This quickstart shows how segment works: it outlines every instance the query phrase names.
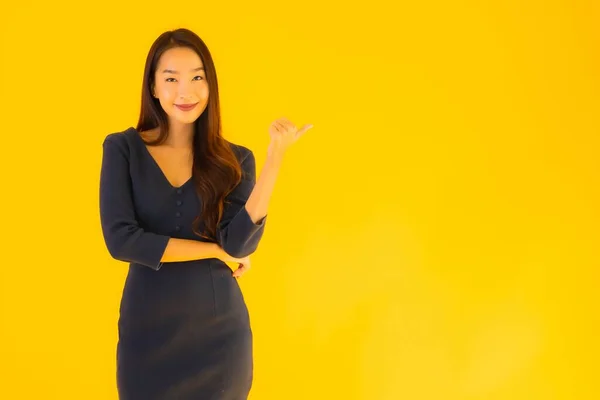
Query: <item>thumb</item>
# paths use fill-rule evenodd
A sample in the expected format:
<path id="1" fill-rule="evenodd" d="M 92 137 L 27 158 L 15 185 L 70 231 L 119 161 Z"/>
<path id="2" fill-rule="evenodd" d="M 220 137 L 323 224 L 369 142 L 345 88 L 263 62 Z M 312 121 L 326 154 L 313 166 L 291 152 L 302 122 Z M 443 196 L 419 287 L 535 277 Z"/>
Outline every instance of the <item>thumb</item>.
<path id="1" fill-rule="evenodd" d="M 296 132 L 296 138 L 299 138 L 310 129 L 313 128 L 314 125 L 310 124 L 306 124 Z"/>

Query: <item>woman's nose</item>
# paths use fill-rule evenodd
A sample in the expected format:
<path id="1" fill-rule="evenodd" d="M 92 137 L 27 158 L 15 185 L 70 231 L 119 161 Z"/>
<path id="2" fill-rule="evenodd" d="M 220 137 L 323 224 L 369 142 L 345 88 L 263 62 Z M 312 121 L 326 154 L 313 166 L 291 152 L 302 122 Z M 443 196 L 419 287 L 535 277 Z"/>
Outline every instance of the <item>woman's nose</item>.
<path id="1" fill-rule="evenodd" d="M 192 98 L 193 98 L 192 91 L 193 93 L 193 88 L 184 84 L 179 87 L 178 93 L 179 93 L 178 97 L 182 100 L 188 100 Z"/>
<path id="2" fill-rule="evenodd" d="M 179 98 L 182 102 L 184 102 L 192 99 L 191 95 L 187 94 L 183 95 L 180 95 Z"/>

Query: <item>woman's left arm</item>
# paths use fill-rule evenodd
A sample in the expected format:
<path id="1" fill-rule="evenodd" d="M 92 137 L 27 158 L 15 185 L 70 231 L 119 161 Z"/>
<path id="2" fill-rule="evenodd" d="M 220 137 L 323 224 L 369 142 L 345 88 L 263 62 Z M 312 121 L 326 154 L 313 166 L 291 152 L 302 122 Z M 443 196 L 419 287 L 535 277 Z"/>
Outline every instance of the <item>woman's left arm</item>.
<path id="1" fill-rule="evenodd" d="M 251 151 L 242 164 L 249 180 L 245 190 L 235 191 L 231 194 L 244 209 L 236 212 L 232 220 L 224 219 L 224 223 L 219 230 L 219 241 L 223 249 L 229 255 L 241 258 L 251 254 L 255 251 L 262 236 L 267 217 L 269 204 L 280 169 L 287 149 L 301 137 L 313 125 L 306 125 L 299 129 L 286 119 L 282 118 L 273 122 L 269 130 L 271 140 L 265 162 L 257 179 L 255 179 L 255 157 Z M 245 197 L 245 202 L 240 201 Z M 246 197 L 244 192 L 249 193 Z"/>
<path id="2" fill-rule="evenodd" d="M 251 217 L 252 221 L 256 223 L 266 217 L 268 210 L 269 203 L 284 156 L 288 148 L 294 143 L 307 131 L 313 126 L 311 125 L 305 125 L 299 129 L 287 119 L 282 118 L 272 122 L 269 132 L 271 139 L 266 160 L 255 186 L 245 206 L 248 213 Z"/>
<path id="3" fill-rule="evenodd" d="M 265 218 L 268 212 L 269 203 L 274 189 L 275 183 L 283 161 L 283 152 L 270 152 L 267 157 L 254 187 L 245 205 L 248 214 L 255 225 Z"/>

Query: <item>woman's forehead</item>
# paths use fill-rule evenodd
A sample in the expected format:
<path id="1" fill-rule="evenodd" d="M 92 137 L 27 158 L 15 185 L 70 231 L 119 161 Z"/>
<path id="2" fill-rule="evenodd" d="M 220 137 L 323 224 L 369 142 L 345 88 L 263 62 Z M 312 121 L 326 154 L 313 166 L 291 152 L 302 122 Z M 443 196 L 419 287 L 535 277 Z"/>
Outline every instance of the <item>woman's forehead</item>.
<path id="1" fill-rule="evenodd" d="M 179 73 L 192 73 L 201 71 L 203 68 L 203 64 L 201 59 L 195 51 L 187 48 L 174 48 L 166 51 L 160 58 L 157 67 L 157 72 L 166 72 L 178 74 Z"/>

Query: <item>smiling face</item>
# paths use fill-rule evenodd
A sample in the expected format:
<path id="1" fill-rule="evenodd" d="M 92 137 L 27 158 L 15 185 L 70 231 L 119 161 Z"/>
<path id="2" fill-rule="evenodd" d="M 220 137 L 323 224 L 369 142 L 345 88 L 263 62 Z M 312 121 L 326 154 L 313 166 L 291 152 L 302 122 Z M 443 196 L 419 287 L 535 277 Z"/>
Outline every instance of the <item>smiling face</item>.
<path id="1" fill-rule="evenodd" d="M 209 89 L 202 61 L 198 54 L 191 49 L 182 47 L 168 49 L 160 58 L 154 75 L 153 96 L 159 100 L 162 107 L 172 122 L 186 124 L 193 123 L 204 111 L 208 103 Z"/>

